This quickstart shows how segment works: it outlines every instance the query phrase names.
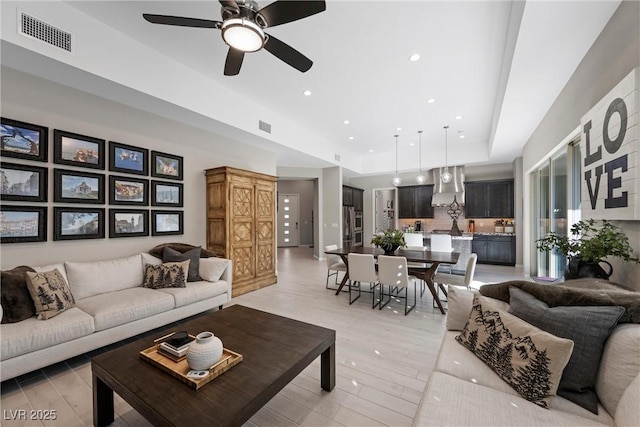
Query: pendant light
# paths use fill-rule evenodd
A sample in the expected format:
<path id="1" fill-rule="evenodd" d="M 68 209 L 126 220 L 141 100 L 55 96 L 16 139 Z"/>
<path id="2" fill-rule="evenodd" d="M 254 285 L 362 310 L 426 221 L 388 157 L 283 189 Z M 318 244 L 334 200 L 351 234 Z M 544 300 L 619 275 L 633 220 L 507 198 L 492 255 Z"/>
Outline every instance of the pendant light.
<path id="1" fill-rule="evenodd" d="M 450 126 L 444 126 L 445 132 L 445 167 L 441 175 L 441 179 L 444 184 L 449 183 L 452 179 L 452 175 L 449 170 L 448 163 L 448 146 L 447 131 L 449 127 Z"/>
<path id="2" fill-rule="evenodd" d="M 419 137 L 419 174 L 416 178 L 416 182 L 421 185 L 425 183 L 426 182 L 426 178 L 422 171 L 421 164 L 422 153 L 421 148 L 421 136 L 423 132 L 424 131 L 420 130 L 418 131 Z"/>
<path id="3" fill-rule="evenodd" d="M 394 136 L 396 141 L 395 142 L 396 147 L 395 166 L 395 174 L 393 179 L 392 180 L 392 184 L 396 187 L 398 187 L 401 183 L 401 179 L 398 175 L 398 139 L 399 135 L 397 134 L 395 135 Z"/>

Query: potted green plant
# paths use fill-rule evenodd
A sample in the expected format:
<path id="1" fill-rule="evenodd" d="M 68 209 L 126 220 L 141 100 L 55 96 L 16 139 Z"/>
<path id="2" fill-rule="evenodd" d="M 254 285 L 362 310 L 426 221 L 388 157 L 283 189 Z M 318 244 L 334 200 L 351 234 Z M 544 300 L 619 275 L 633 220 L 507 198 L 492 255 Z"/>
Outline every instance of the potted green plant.
<path id="1" fill-rule="evenodd" d="M 572 226 L 570 231 L 571 236 L 560 235 L 553 232 L 536 241 L 538 250 L 543 251 L 549 251 L 555 249 L 567 256 L 568 262 L 565 272 L 565 279 L 574 279 L 580 277 L 596 277 L 608 280 L 613 271 L 613 266 L 603 259 L 608 256 L 618 257 L 626 261 L 640 263 L 640 259 L 632 256 L 633 250 L 629 243 L 629 239 L 619 227 L 606 220 L 601 220 L 599 225 L 594 219 L 580 220 Z M 610 267 L 608 273 L 599 265 L 603 263 Z"/>
<path id="2" fill-rule="evenodd" d="M 404 239 L 404 233 L 400 230 L 387 230 L 381 234 L 377 234 L 372 237 L 371 243 L 378 247 L 382 248 L 386 254 L 391 254 L 400 247 L 406 247 L 406 243 Z"/>

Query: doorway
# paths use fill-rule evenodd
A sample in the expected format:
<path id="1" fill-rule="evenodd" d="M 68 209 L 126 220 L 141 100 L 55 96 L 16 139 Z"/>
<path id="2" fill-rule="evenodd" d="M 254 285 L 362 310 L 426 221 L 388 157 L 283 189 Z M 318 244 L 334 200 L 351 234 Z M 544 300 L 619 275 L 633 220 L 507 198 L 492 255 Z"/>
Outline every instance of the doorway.
<path id="1" fill-rule="evenodd" d="M 299 194 L 278 194 L 278 205 L 277 226 L 278 234 L 277 243 L 278 247 L 297 247 L 299 244 Z"/>

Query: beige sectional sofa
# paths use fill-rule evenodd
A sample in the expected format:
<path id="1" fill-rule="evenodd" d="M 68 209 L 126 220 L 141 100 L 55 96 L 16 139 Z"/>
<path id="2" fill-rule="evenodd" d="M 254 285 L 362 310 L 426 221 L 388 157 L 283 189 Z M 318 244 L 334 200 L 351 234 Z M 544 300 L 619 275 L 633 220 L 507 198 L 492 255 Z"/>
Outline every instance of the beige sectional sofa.
<path id="1" fill-rule="evenodd" d="M 597 415 L 557 395 L 552 397 L 549 410 L 537 405 L 525 399 L 473 353 L 454 339 L 463 330 L 472 306 L 473 292 L 451 288 L 449 294 L 449 307 L 447 326 L 434 370 L 431 374 L 413 424 L 418 426 L 640 426 L 640 324 L 626 323 L 617 325 L 605 343 L 595 386 L 595 391 L 599 401 Z M 507 311 L 510 305 L 500 300 L 489 299 L 496 308 Z"/>
<path id="2" fill-rule="evenodd" d="M 123 258 L 92 262 L 68 262 L 31 268 L 39 272 L 58 269 L 66 280 L 75 299 L 75 306 L 45 321 L 34 317 L 15 323 L 0 324 L 0 376 L 2 381 L 23 374 L 173 322 L 223 305 L 231 300 L 232 290 L 232 269 L 230 260 L 216 258 L 210 263 L 208 271 L 203 271 L 203 263 L 199 263 L 201 276 L 211 279 L 187 283 L 185 288 L 150 289 L 142 287 L 145 264 L 162 264 L 161 260 L 146 253 L 140 253 Z"/>

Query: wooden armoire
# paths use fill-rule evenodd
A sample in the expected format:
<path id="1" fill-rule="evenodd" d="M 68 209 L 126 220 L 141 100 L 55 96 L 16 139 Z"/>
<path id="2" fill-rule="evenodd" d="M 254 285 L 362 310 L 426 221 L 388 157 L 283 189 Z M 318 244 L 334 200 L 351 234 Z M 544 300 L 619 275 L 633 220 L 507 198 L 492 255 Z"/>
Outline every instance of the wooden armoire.
<path id="1" fill-rule="evenodd" d="M 218 255 L 233 261 L 232 296 L 237 296 L 276 283 L 275 265 L 276 247 L 275 231 L 276 227 L 276 197 L 275 186 L 276 178 L 272 176 L 229 167 L 220 167 L 205 170 L 207 189 L 207 249 L 213 251 Z"/>

